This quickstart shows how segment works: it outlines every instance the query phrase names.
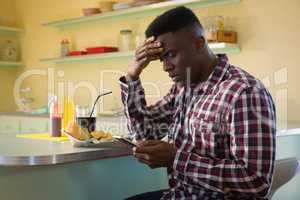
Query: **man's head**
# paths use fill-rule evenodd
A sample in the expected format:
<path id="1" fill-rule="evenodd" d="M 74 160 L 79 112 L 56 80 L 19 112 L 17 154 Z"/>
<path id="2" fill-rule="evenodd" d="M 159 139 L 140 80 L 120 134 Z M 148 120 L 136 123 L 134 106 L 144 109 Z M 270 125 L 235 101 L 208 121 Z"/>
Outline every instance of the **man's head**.
<path id="1" fill-rule="evenodd" d="M 205 80 L 210 72 L 207 68 L 210 62 L 209 54 L 211 53 L 204 37 L 204 30 L 196 15 L 189 9 L 185 7 L 177 7 L 166 12 L 156 18 L 148 27 L 145 33 L 147 38 L 154 36 L 157 41 L 161 42 L 164 49 L 164 51 L 159 55 L 164 67 L 164 71 L 168 72 L 173 81 L 182 85 L 187 82 L 196 83 Z"/>

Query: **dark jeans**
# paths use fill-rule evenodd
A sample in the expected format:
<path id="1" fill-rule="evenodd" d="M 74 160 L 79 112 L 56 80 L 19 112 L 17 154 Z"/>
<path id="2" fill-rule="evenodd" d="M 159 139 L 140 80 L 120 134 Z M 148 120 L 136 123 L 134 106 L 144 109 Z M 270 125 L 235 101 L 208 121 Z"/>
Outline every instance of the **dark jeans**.
<path id="1" fill-rule="evenodd" d="M 160 191 L 156 191 L 144 193 L 133 196 L 126 199 L 124 200 L 158 200 L 162 197 L 163 193 L 164 192 L 168 190 L 158 190 Z"/>

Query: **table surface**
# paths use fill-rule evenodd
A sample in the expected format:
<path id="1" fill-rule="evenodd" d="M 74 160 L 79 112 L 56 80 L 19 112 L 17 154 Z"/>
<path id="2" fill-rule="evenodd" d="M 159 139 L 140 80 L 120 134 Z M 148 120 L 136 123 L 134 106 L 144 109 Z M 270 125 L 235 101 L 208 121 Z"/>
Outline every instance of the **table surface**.
<path id="1" fill-rule="evenodd" d="M 22 166 L 45 165 L 51 165 L 82 161 L 100 159 L 118 157 L 123 156 L 127 156 L 132 154 L 132 150 L 126 146 L 117 142 L 107 143 L 103 145 L 97 145 L 97 147 L 74 147 L 70 141 L 59 142 L 55 141 L 39 140 L 23 138 L 18 138 L 14 135 L 0 135 L 0 166 Z"/>
<path id="2" fill-rule="evenodd" d="M 22 138 L 18 138 L 12 134 L 0 134 L 0 166 L 22 166 L 45 165 L 52 165 L 83 161 L 116 157 L 132 155 L 132 149 L 125 145 L 117 142 L 108 143 L 99 145 L 96 147 L 74 147 L 70 141 L 65 141 L 61 142 L 53 141 L 41 140 Z M 290 129 L 292 130 L 281 131 L 277 133 L 277 138 L 286 137 L 294 135 L 300 135 L 300 129 Z"/>

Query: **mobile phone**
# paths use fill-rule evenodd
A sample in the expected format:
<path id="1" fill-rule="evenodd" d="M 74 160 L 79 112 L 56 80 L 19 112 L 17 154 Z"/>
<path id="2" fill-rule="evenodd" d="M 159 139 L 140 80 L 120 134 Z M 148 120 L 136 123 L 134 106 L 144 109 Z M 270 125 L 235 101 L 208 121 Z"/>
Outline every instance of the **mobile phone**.
<path id="1" fill-rule="evenodd" d="M 134 142 L 127 138 L 119 136 L 114 136 L 114 140 L 115 139 L 120 142 L 130 146 L 131 147 L 136 147 L 137 146 Z"/>

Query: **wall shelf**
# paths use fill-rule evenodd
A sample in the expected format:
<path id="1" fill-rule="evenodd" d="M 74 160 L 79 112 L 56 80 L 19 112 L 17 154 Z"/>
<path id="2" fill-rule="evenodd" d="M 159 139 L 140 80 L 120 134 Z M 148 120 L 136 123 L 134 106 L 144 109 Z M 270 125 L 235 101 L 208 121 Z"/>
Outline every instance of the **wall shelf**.
<path id="1" fill-rule="evenodd" d="M 128 52 L 121 52 L 107 53 L 92 55 L 76 56 L 64 57 L 52 58 L 42 59 L 39 61 L 43 62 L 56 63 L 54 64 L 65 63 L 69 63 L 88 62 L 98 61 L 97 62 L 104 60 L 109 59 L 115 60 L 124 58 L 125 59 L 129 59 L 133 57 L 134 53 L 134 51 L 130 51 Z M 235 44 L 223 43 L 210 43 L 209 45 L 215 53 L 224 53 L 228 54 L 235 53 L 239 53 L 240 49 L 239 45 Z"/>
<path id="2" fill-rule="evenodd" d="M 0 67 L 19 67 L 24 65 L 20 62 L 5 61 L 0 61 Z"/>
<path id="3" fill-rule="evenodd" d="M 22 29 L 16 28 L 14 27 L 0 26 L 0 33 L 18 33 L 24 31 Z"/>
<path id="4" fill-rule="evenodd" d="M 241 0 L 173 0 L 165 2 L 159 3 L 144 6 L 136 7 L 131 8 L 122 10 L 103 13 L 91 16 L 85 17 L 80 17 L 68 19 L 61 20 L 45 23 L 43 24 L 44 26 L 63 27 L 89 22 L 110 19 L 122 20 L 129 17 L 134 17 L 151 16 L 159 14 L 164 10 L 177 6 L 184 5 L 192 9 L 199 8 L 203 8 L 213 6 L 229 4 L 235 3 L 239 3 Z"/>
<path id="5" fill-rule="evenodd" d="M 5 37 L 9 35 L 12 35 L 14 38 L 16 34 L 22 32 L 23 30 L 19 28 L 12 27 L 6 26 L 0 26 L 0 34 L 3 34 L 4 36 Z M 23 63 L 19 62 L 9 61 L 1 61 L 0 59 L 0 67 L 18 67 L 23 66 Z"/>
<path id="6" fill-rule="evenodd" d="M 132 55 L 133 57 L 133 51 L 128 51 L 130 52 L 121 52 L 107 53 L 90 55 L 76 56 L 61 57 L 53 58 L 40 59 L 41 62 L 64 63 L 84 62 L 88 62 L 104 60 L 109 59 L 128 58 L 130 58 Z"/>

